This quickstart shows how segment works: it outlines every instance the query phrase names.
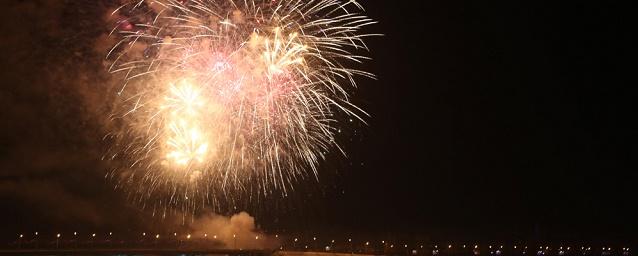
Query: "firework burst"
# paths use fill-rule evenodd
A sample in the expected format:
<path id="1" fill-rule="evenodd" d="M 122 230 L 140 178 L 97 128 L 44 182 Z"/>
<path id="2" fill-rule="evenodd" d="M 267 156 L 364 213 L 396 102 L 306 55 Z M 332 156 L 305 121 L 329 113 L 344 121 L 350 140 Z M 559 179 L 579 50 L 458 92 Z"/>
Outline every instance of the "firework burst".
<path id="1" fill-rule="evenodd" d="M 121 39 L 109 53 L 110 72 L 122 74 L 124 82 L 112 115 L 116 127 L 111 134 L 115 141 L 111 157 L 127 164 L 112 171 L 120 186 L 126 188 L 142 203 L 152 202 L 153 206 L 174 207 L 189 211 L 215 204 L 220 199 L 249 189 L 264 194 L 280 191 L 286 194 L 298 179 L 317 175 L 318 166 L 328 152 L 335 149 L 343 152 L 337 143 L 336 133 L 340 117 L 360 119 L 366 113 L 350 103 L 348 90 L 357 87 L 354 78 L 358 76 L 374 77 L 370 74 L 347 66 L 368 59 L 350 52 L 367 48 L 362 39 L 372 34 L 360 34 L 361 28 L 375 22 L 361 14 L 364 9 L 354 0 L 138 0 L 124 4 L 113 13 L 120 19 L 111 34 Z"/>

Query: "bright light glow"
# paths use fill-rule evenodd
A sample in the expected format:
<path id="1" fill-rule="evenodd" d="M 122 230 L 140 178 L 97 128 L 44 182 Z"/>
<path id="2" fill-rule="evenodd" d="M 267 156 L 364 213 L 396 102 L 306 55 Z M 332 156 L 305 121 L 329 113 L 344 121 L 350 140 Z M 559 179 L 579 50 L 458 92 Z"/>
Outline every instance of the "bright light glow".
<path id="1" fill-rule="evenodd" d="M 257 0 L 195 1 L 156 0 L 152 1 L 124 0 L 122 6 L 113 14 L 120 19 L 144 21 L 133 25 L 135 31 L 115 27 L 112 34 L 119 40 L 108 54 L 109 72 L 121 74 L 124 79 L 111 113 L 113 146 L 107 155 L 118 164 L 112 176 L 141 203 L 193 211 L 230 197 L 236 198 L 253 191 L 264 194 L 280 193 L 284 195 L 292 190 L 295 182 L 318 175 L 319 165 L 330 151 L 342 152 L 337 135 L 342 123 L 362 120 L 368 114 L 352 104 L 351 95 L 356 88 L 355 77 L 375 77 L 370 73 L 358 70 L 356 64 L 369 59 L 356 53 L 367 50 L 363 38 L 375 35 L 362 33 L 363 28 L 376 22 L 363 15 L 363 8 L 357 1 L 343 0 L 298 1 L 294 0 Z"/>

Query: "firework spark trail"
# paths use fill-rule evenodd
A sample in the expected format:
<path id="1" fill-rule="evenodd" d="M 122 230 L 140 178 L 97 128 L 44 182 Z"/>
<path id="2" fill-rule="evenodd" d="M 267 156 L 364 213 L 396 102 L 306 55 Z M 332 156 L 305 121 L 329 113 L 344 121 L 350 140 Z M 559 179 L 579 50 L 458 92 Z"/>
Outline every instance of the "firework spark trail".
<path id="1" fill-rule="evenodd" d="M 351 116 L 360 120 L 367 113 L 350 103 L 349 88 L 356 88 L 355 76 L 373 77 L 371 73 L 347 67 L 353 63 L 360 63 L 369 58 L 350 53 L 351 50 L 368 49 L 362 39 L 373 34 L 359 34 L 361 27 L 376 23 L 362 14 L 362 6 L 352 0 L 136 0 L 124 4 L 113 13 L 123 16 L 111 33 L 121 39 L 109 53 L 110 72 L 123 74 L 124 84 L 120 91 L 121 102 L 116 103 L 113 119 L 119 126 L 112 134 L 116 141 L 111 158 L 119 157 L 130 163 L 125 167 L 116 169 L 112 174 L 142 202 L 153 201 L 153 207 L 176 206 L 188 211 L 211 205 L 222 197 L 255 186 L 263 195 L 278 191 L 286 193 L 297 179 L 317 175 L 318 165 L 328 151 L 335 149 L 343 151 L 337 144 L 336 132 L 340 116 Z"/>

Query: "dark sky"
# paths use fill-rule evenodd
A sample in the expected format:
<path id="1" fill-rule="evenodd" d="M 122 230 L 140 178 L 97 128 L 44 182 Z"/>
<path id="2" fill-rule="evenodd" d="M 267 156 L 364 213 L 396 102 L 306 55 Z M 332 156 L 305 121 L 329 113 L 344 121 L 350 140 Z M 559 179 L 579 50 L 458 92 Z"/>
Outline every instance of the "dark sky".
<path id="1" fill-rule="evenodd" d="M 330 159 L 319 182 L 306 180 L 290 198 L 269 198 L 247 209 L 266 230 L 368 233 L 405 233 L 431 236 L 435 238 L 506 239 L 636 240 L 636 181 L 635 98 L 629 78 L 635 72 L 627 51 L 633 47 L 628 38 L 636 29 L 625 29 L 629 19 L 621 6 L 505 1 L 363 1 L 369 15 L 380 22 L 368 30 L 386 35 L 368 40 L 373 59 L 364 68 L 378 75 L 378 80 L 360 79 L 356 102 L 370 113 L 369 126 L 357 126 L 353 141 L 345 145 L 350 157 Z M 5 10 L 0 18 L 0 76 L 2 83 L 0 96 L 0 194 L 2 226 L 11 231 L 81 226 L 93 228 L 152 226 L 161 221 L 132 205 L 103 178 L 109 166 L 100 159 L 103 148 L 99 103 L 106 99 L 101 93 L 111 84 L 101 84 L 107 75 L 100 64 L 103 58 L 94 42 L 104 31 L 101 18 L 109 5 L 95 1 L 28 1 L 3 2 Z"/>

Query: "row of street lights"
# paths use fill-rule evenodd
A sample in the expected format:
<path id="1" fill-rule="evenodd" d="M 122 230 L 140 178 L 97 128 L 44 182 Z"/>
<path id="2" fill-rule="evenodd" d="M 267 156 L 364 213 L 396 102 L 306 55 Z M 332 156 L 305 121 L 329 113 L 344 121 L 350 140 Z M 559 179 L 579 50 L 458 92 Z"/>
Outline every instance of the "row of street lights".
<path id="1" fill-rule="evenodd" d="M 386 240 L 381 240 L 380 243 L 384 248 L 394 249 L 395 247 L 394 243 L 386 244 Z M 298 237 L 294 237 L 292 240 L 293 249 L 297 249 L 297 245 L 302 240 Z M 60 240 L 62 237 L 62 233 L 55 234 L 56 244 L 56 248 L 59 248 Z M 527 250 L 528 246 L 522 246 L 514 245 L 510 248 L 517 250 Z M 346 238 L 351 251 L 353 251 L 354 244 L 352 238 Z M 237 234 L 232 234 L 233 240 L 233 248 L 237 249 Z M 41 237 L 40 233 L 36 231 L 32 234 L 37 246 L 38 237 Z M 22 242 L 25 237 L 25 234 L 18 234 L 18 241 L 20 247 Z M 369 246 L 372 244 L 369 240 L 362 243 L 362 244 L 367 252 Z M 189 240 L 196 237 L 192 235 L 192 234 L 188 233 L 184 234 L 185 240 Z M 562 252 L 564 248 L 569 251 L 573 248 L 569 246 L 561 246 L 557 249 Z M 580 246 L 581 251 L 591 251 L 591 247 Z M 550 246 L 539 246 L 539 250 L 550 250 Z M 317 237 L 313 235 L 312 240 L 316 250 L 316 245 Z M 602 251 L 611 251 L 612 247 L 602 247 Z M 90 233 L 88 238 L 95 238 L 98 233 Z M 622 252 L 629 252 L 629 247 L 622 247 Z M 205 233 L 199 238 L 208 239 L 208 234 Z M 330 245 L 334 246 L 336 239 L 330 239 Z M 453 249 L 455 246 L 448 244 L 446 249 Z M 465 244 L 457 246 L 465 249 L 469 247 Z M 478 250 L 480 245 L 474 244 L 473 249 Z M 78 232 L 73 232 L 73 238 L 78 237 Z M 156 232 L 155 239 L 160 239 L 160 234 Z M 438 251 L 439 247 L 437 244 L 432 247 Z M 141 236 L 146 237 L 147 233 L 142 231 Z M 178 233 L 174 231 L 173 237 L 178 237 Z M 218 239 L 218 235 L 214 234 L 212 239 Z M 259 235 L 255 235 L 255 241 L 260 239 Z M 109 237 L 113 237 L 113 232 L 108 232 Z M 499 245 L 498 249 L 504 249 L 504 245 Z M 404 248 L 408 249 L 408 244 L 403 244 Z M 488 248 L 493 249 L 494 245 L 489 245 Z M 330 250 L 331 246 L 326 246 L 326 250 Z M 279 235 L 275 235 L 275 238 L 279 240 Z M 308 244 L 303 247 L 308 250 Z M 419 248 L 423 249 L 424 245 L 420 245 Z M 284 242 L 283 240 L 278 242 Z M 283 244 L 281 248 L 283 250 Z"/>

